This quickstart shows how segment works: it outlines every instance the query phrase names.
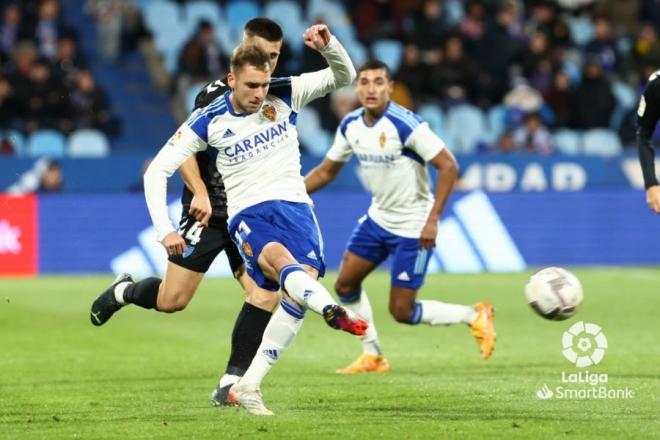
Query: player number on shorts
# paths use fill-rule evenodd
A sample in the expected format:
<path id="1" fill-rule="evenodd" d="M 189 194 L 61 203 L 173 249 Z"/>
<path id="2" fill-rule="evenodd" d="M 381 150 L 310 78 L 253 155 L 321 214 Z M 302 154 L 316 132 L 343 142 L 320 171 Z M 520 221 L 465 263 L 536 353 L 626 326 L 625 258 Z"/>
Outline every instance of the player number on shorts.
<path id="1" fill-rule="evenodd" d="M 203 227 L 200 222 L 195 222 L 187 231 L 185 235 L 185 240 L 189 241 L 190 245 L 196 245 L 201 239 L 201 234 L 203 230 Z"/>

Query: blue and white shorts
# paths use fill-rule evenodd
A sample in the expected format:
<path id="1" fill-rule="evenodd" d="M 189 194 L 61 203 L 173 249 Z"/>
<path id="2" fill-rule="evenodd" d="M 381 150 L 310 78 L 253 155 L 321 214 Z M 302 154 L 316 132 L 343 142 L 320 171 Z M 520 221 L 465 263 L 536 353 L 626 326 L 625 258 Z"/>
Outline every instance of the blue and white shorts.
<path id="1" fill-rule="evenodd" d="M 280 287 L 278 282 L 267 279 L 258 264 L 258 259 L 265 245 L 271 242 L 276 242 L 285 246 L 299 263 L 308 265 L 316 269 L 319 273 L 319 278 L 325 274 L 325 265 L 323 257 L 323 243 L 319 227 L 311 206 L 307 204 L 279 200 L 263 202 L 247 208 L 241 211 L 232 218 L 228 225 L 229 233 L 245 261 L 248 273 L 259 287 L 273 291 L 277 291 Z"/>
<path id="2" fill-rule="evenodd" d="M 416 290 L 423 285 L 428 265 L 433 249 L 423 249 L 419 247 L 420 238 L 409 238 L 398 236 L 387 231 L 374 222 L 370 217 L 365 216 L 360 219 L 349 240 L 347 250 L 360 257 L 377 264 L 382 263 L 389 255 L 393 256 L 391 271 L 391 286 L 401 287 Z"/>

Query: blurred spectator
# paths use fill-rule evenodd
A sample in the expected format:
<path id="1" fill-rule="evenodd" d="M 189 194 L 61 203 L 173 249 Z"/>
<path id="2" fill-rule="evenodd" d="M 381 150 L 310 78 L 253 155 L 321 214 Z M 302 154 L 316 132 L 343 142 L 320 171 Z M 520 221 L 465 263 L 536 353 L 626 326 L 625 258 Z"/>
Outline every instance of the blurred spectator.
<path id="1" fill-rule="evenodd" d="M 550 0 L 540 0 L 531 3 L 530 12 L 530 17 L 528 21 L 529 32 L 543 32 L 548 38 L 551 47 L 565 47 L 571 45 L 570 33 L 568 27 L 564 21 L 559 18 L 557 9 L 557 5 Z"/>
<path id="2" fill-rule="evenodd" d="M 582 80 L 575 93 L 575 100 L 574 109 L 576 128 L 581 129 L 587 129 L 599 127 L 608 127 L 612 113 L 614 110 L 616 103 L 615 99 L 611 90 L 611 83 L 605 75 L 602 67 L 597 58 L 589 58 L 584 68 Z"/>
<path id="3" fill-rule="evenodd" d="M 63 187 L 63 172 L 58 162 L 54 161 L 48 164 L 41 175 L 37 192 L 42 193 L 58 193 L 62 191 Z"/>
<path id="4" fill-rule="evenodd" d="M 468 4 L 466 10 L 466 14 L 459 26 L 459 30 L 464 37 L 469 41 L 480 41 L 485 31 L 486 21 L 486 11 L 482 2 L 478 0 L 471 0 Z"/>
<path id="5" fill-rule="evenodd" d="M 409 44 L 405 46 L 402 62 L 394 77 L 395 81 L 403 82 L 408 86 L 413 96 L 419 99 L 424 99 L 424 95 L 428 93 L 428 89 L 427 85 L 429 72 L 427 66 L 421 62 L 421 57 L 419 49 L 414 44 Z"/>
<path id="6" fill-rule="evenodd" d="M 648 78 L 660 64 L 660 43 L 658 40 L 658 34 L 655 28 L 651 24 L 646 24 L 640 28 L 639 35 L 634 44 L 632 51 L 632 61 L 640 77 L 639 79 L 640 83 L 645 83 Z"/>
<path id="7" fill-rule="evenodd" d="M 0 22 L 0 61 L 6 61 L 12 51 L 19 40 L 25 39 L 27 36 L 24 27 L 21 22 L 21 12 L 19 6 L 15 3 L 8 3 L 3 10 L 2 22 Z"/>
<path id="8" fill-rule="evenodd" d="M 555 125 L 561 127 L 569 127 L 574 125 L 573 108 L 573 98 L 574 90 L 567 74 L 563 71 L 557 71 L 554 75 L 552 86 L 546 95 L 545 100 L 553 112 Z"/>
<path id="9" fill-rule="evenodd" d="M 56 58 L 53 61 L 53 75 L 59 79 L 65 82 L 67 86 L 71 87 L 74 79 L 74 76 L 78 69 L 86 68 L 87 63 L 83 56 L 78 51 L 76 42 L 73 38 L 65 37 L 58 41 L 58 50 Z"/>
<path id="10" fill-rule="evenodd" d="M 614 72 L 617 65 L 617 54 L 614 41 L 612 37 L 611 23 L 607 18 L 599 17 L 594 20 L 594 38 L 585 48 L 586 55 L 592 57 L 596 57 L 606 73 L 610 73 Z"/>
<path id="11" fill-rule="evenodd" d="M 497 11 L 495 19 L 489 23 L 481 39 L 476 42 L 473 54 L 474 59 L 479 63 L 480 74 L 478 83 L 480 91 L 478 95 L 481 100 L 478 104 L 488 106 L 498 103 L 509 88 L 509 69 L 512 62 L 522 48 L 522 42 L 511 34 L 510 29 L 515 21 L 515 10 L 509 6 L 505 6 Z"/>
<path id="12" fill-rule="evenodd" d="M 407 43 L 415 46 L 421 53 L 421 57 L 423 62 L 430 65 L 436 64 L 440 61 L 441 51 L 440 47 L 443 43 L 447 29 L 446 19 L 443 13 L 442 3 L 438 0 L 424 0 L 421 10 L 413 14 L 408 20 L 406 35 Z"/>
<path id="13" fill-rule="evenodd" d="M 11 126 L 11 123 L 15 113 L 15 104 L 13 101 L 13 91 L 10 82 L 6 78 L 0 77 L 0 128 L 7 128 Z"/>
<path id="14" fill-rule="evenodd" d="M 75 32 L 59 18 L 59 4 L 57 0 L 44 0 L 39 4 L 37 20 L 33 34 L 36 40 L 39 51 L 41 55 L 51 60 L 56 57 L 58 40 L 65 36 L 75 37 Z"/>
<path id="15" fill-rule="evenodd" d="M 401 39 L 402 33 L 405 1 L 397 0 L 359 0 L 350 2 L 353 7 L 351 14 L 354 27 L 356 29 L 358 37 L 362 42 L 369 43 L 379 39 Z"/>
<path id="16" fill-rule="evenodd" d="M 95 10 L 98 27 L 98 43 L 101 56 L 107 62 L 114 62 L 119 58 L 121 47 L 122 17 L 124 0 L 97 0 L 95 6 Z"/>
<path id="17" fill-rule="evenodd" d="M 207 21 L 201 21 L 198 26 L 197 31 L 185 45 L 181 53 L 179 63 L 179 74 L 192 77 L 193 82 L 203 82 L 209 79 L 223 77 L 226 73 L 226 69 L 223 62 L 221 49 L 215 39 L 213 24 Z"/>
<path id="18" fill-rule="evenodd" d="M 548 129 L 544 125 L 539 113 L 532 112 L 525 115 L 522 126 L 516 129 L 512 135 L 514 148 L 518 151 L 523 152 L 545 154 L 553 152 L 552 137 Z"/>
<path id="19" fill-rule="evenodd" d="M 553 65 L 551 58 L 548 36 L 543 32 L 537 31 L 532 34 L 527 46 L 522 51 L 520 58 L 522 73 L 528 80 L 531 85 L 543 94 L 549 90 L 552 84 Z"/>
<path id="20" fill-rule="evenodd" d="M 58 162 L 53 161 L 47 165 L 41 176 L 37 192 L 42 193 L 58 193 L 63 191 L 63 172 Z"/>
<path id="21" fill-rule="evenodd" d="M 462 101 L 474 98 L 475 92 L 477 72 L 476 68 L 471 60 L 465 56 L 462 39 L 458 36 L 454 35 L 445 40 L 443 62 L 431 68 L 430 79 L 430 92 L 435 96 L 439 97 L 444 100 L 455 101 Z"/>
<path id="22" fill-rule="evenodd" d="M 28 89 L 23 91 L 24 95 L 16 97 L 25 104 L 25 131 L 29 132 L 39 129 L 47 128 L 60 130 L 64 132 L 72 132 L 73 126 L 70 97 L 70 91 L 63 84 L 52 76 L 51 69 L 46 60 L 40 59 L 35 62 L 30 72 L 29 77 Z"/>
<path id="23" fill-rule="evenodd" d="M 150 36 L 150 34 L 145 25 L 143 17 L 136 5 L 132 3 L 127 3 L 124 8 L 121 39 L 121 47 L 122 53 L 132 52 L 137 49 L 140 42 L 144 39 Z"/>
<path id="24" fill-rule="evenodd" d="M 107 94 L 101 87 L 96 84 L 92 75 L 88 70 L 81 70 L 76 74 L 75 88 L 72 94 L 72 100 L 75 123 L 78 128 L 93 128 L 102 131 L 109 137 L 113 137 L 119 134 L 119 122 L 113 115 L 110 108 L 110 103 Z"/>
<path id="25" fill-rule="evenodd" d="M 335 118 L 334 128 L 336 128 L 339 123 L 346 115 L 360 106 L 354 87 L 352 86 L 346 86 L 331 93 L 330 98 L 330 107 Z"/>

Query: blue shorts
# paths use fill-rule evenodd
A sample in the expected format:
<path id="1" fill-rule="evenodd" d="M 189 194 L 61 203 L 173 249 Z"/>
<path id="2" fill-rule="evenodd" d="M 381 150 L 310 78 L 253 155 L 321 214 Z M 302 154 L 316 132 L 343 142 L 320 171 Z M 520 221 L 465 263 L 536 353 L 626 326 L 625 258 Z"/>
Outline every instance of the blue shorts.
<path id="1" fill-rule="evenodd" d="M 416 290 L 423 285 L 428 265 L 433 249 L 423 249 L 419 247 L 420 239 L 403 237 L 390 233 L 378 225 L 369 216 L 364 216 L 359 220 L 358 225 L 354 230 L 347 246 L 347 250 L 360 257 L 377 264 L 382 263 L 389 255 L 393 255 L 391 270 L 391 285 Z"/>
<path id="2" fill-rule="evenodd" d="M 312 209 L 308 204 L 276 200 L 264 202 L 247 208 L 241 211 L 232 218 L 228 226 L 230 235 L 245 261 L 248 273 L 259 287 L 273 291 L 277 291 L 280 287 L 277 281 L 267 279 L 258 264 L 258 259 L 265 245 L 271 242 L 276 242 L 284 245 L 299 263 L 308 265 L 316 269 L 321 277 L 325 274 L 325 264 L 323 258 L 323 244 L 320 231 Z"/>

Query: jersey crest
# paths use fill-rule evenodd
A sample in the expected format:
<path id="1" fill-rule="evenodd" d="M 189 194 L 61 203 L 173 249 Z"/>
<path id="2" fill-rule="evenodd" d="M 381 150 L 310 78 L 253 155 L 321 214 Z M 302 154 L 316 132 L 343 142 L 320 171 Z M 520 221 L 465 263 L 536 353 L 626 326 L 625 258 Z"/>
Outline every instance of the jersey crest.
<path id="1" fill-rule="evenodd" d="M 267 119 L 272 122 L 274 122 L 276 118 L 277 114 L 277 112 L 274 106 L 270 105 L 264 105 L 263 109 L 262 110 L 262 115 Z"/>
<path id="2" fill-rule="evenodd" d="M 379 140 L 379 144 L 382 150 L 383 147 L 384 148 L 387 139 L 386 136 L 385 132 L 384 131 L 380 133 Z"/>

